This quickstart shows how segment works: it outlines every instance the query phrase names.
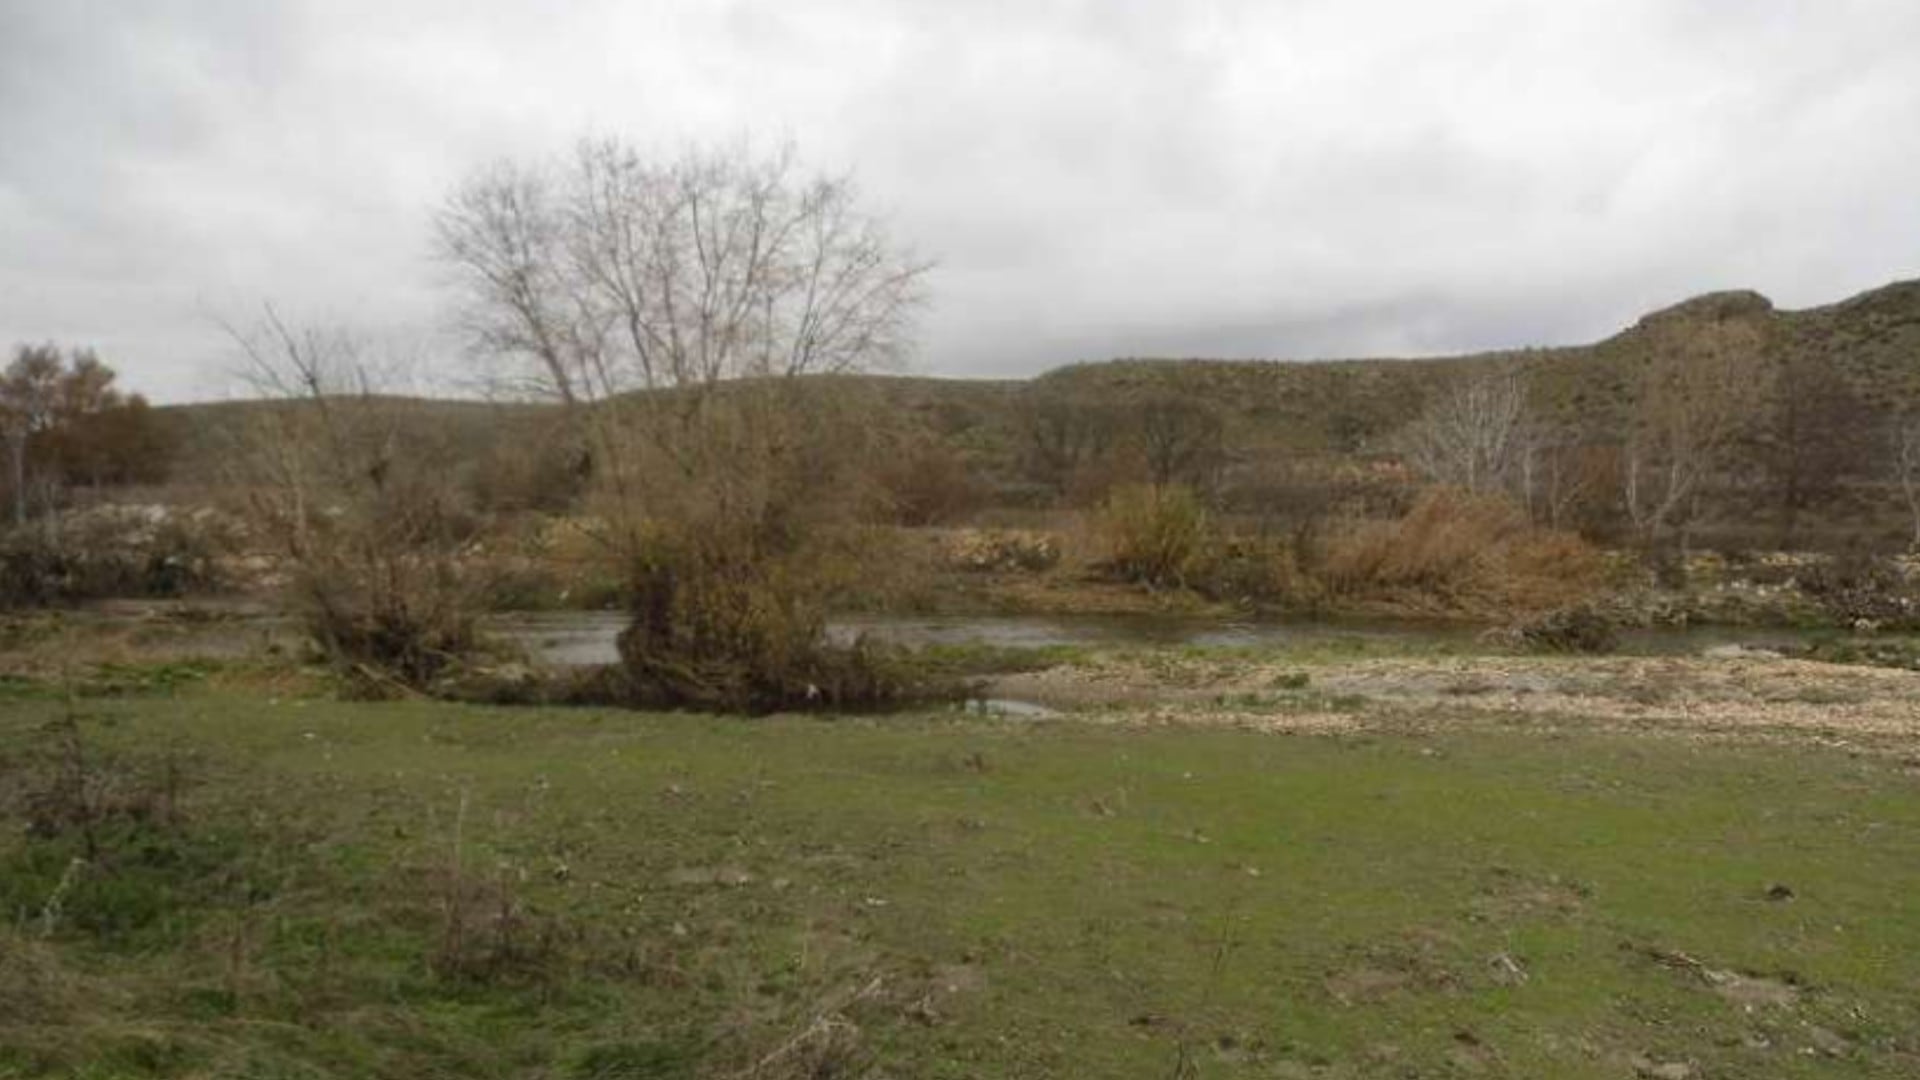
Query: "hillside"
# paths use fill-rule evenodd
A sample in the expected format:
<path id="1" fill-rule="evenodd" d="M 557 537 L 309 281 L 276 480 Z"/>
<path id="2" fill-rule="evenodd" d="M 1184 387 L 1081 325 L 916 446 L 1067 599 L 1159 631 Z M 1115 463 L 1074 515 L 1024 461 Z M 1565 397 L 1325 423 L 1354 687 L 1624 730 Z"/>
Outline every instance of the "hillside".
<path id="1" fill-rule="evenodd" d="M 1619 427 L 1635 370 L 1659 349 L 1673 347 L 1717 322 L 1738 321 L 1758 327 L 1778 360 L 1805 359 L 1838 372 L 1862 399 L 1900 414 L 1920 410 L 1920 280 L 1893 284 L 1830 306 L 1785 312 L 1755 292 L 1710 293 L 1649 314 L 1621 332 L 1595 344 L 1418 359 L 1381 358 L 1304 362 L 1132 359 L 1064 367 L 1039 378 L 1081 393 L 1122 397 L 1169 391 L 1206 402 L 1228 416 L 1234 445 L 1312 452 L 1356 450 L 1412 421 L 1437 383 L 1464 370 L 1514 364 L 1531 376 L 1537 410 L 1564 422 L 1598 428 Z"/>
<path id="2" fill-rule="evenodd" d="M 884 375 L 823 377 L 808 384 L 863 416 L 911 436 L 937 438 L 998 487 L 1016 471 L 1023 450 L 1022 403 L 1037 394 L 1059 394 L 1072 401 L 1120 403 L 1165 395 L 1203 404 L 1222 416 L 1228 451 L 1241 460 L 1275 454 L 1291 457 L 1379 453 L 1443 381 L 1463 371 L 1513 364 L 1529 374 L 1536 412 L 1563 425 L 1600 434 L 1621 430 L 1636 368 L 1661 350 L 1677 348 L 1722 323 L 1740 323 L 1755 330 L 1777 363 L 1804 362 L 1837 373 L 1860 399 L 1895 414 L 1920 413 L 1920 280 L 1895 283 L 1828 306 L 1788 312 L 1753 291 L 1702 295 L 1647 315 L 1619 333 L 1594 344 L 1418 359 L 1381 358 L 1302 362 L 1140 358 L 1065 366 L 1028 381 L 989 381 Z M 543 426 L 557 421 L 557 409 L 545 405 L 391 399 L 412 437 L 451 440 L 480 462 L 504 440 L 544 439 Z M 216 476 L 249 412 L 269 405 L 243 402 L 169 407 L 160 411 L 182 436 L 183 453 L 176 475 L 206 481 Z"/>

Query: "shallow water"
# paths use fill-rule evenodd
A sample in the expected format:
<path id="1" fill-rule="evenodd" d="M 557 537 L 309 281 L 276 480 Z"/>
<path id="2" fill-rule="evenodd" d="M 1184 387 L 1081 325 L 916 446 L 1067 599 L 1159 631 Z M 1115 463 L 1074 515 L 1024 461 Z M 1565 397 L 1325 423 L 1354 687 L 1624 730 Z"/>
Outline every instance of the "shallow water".
<path id="1" fill-rule="evenodd" d="M 862 636 L 905 646 L 973 644 L 1012 647 L 1147 645 L 1175 647 L 1298 647 L 1344 643 L 1404 645 L 1422 647 L 1471 645 L 1486 628 L 1471 624 L 1410 620 L 1317 619 L 1245 620 L 1129 615 L 1077 616 L 991 615 L 983 616 L 865 616 L 835 620 L 829 631 L 837 640 L 850 641 Z M 618 612 L 551 612 L 502 616 L 492 624 L 496 631 L 519 644 L 538 661 L 565 666 L 611 663 L 618 659 L 615 640 L 627 620 Z M 1623 631 L 1618 652 L 1642 655 L 1691 655 L 1715 646 L 1735 644 L 1756 648 L 1791 649 L 1805 642 L 1809 634 L 1788 629 L 1705 627 Z"/>

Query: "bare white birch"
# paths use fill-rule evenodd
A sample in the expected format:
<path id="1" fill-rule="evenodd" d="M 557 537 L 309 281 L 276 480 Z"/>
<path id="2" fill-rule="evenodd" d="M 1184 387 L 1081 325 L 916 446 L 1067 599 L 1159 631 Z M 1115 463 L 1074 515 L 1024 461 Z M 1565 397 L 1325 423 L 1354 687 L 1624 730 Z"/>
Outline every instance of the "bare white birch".
<path id="1" fill-rule="evenodd" d="M 1912 416 L 1896 423 L 1893 434 L 1893 456 L 1894 474 L 1911 518 L 1912 530 L 1911 548 L 1920 553 L 1920 416 Z"/>
<path id="2" fill-rule="evenodd" d="M 1644 546 L 1650 550 L 1687 525 L 1706 487 L 1729 465 L 1766 392 L 1761 334 L 1756 328 L 1729 319 L 1701 329 L 1688 340 L 1671 342 L 1657 349 L 1639 374 L 1632 427 L 1624 451 L 1623 493 L 1626 512 Z"/>
<path id="3" fill-rule="evenodd" d="M 488 352 L 520 360 L 550 395 L 570 404 L 607 398 L 633 390 L 706 387 L 730 379 L 856 371 L 889 366 L 904 357 L 929 266 L 894 246 L 883 221 L 861 209 L 847 177 L 800 177 L 790 150 L 758 158 L 744 149 L 690 151 L 668 161 L 649 158 L 617 140 L 583 142 L 569 160 L 541 165 L 500 164 L 478 172 L 455 192 L 437 217 L 438 252 L 453 272 L 473 341 Z"/>
<path id="4" fill-rule="evenodd" d="M 1472 493 L 1510 492 L 1525 500 L 1534 477 L 1526 382 L 1515 370 L 1502 370 L 1457 377 L 1441 391 L 1404 435 L 1409 462 L 1431 482 L 1457 487 Z"/>

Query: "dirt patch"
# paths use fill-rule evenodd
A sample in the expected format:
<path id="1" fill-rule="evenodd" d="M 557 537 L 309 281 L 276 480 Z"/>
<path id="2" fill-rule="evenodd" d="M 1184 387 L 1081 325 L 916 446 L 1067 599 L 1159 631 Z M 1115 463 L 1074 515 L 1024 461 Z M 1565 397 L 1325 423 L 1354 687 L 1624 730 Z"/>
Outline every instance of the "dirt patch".
<path id="1" fill-rule="evenodd" d="M 1402 993 L 1431 993 L 1462 989 L 1463 982 L 1447 961 L 1447 954 L 1460 945 L 1451 935 L 1423 928 L 1416 928 L 1405 933 L 1401 939 L 1356 949 L 1352 961 L 1325 976 L 1324 986 L 1330 997 L 1344 1006 L 1375 1003 Z"/>
<path id="2" fill-rule="evenodd" d="M 1714 967 L 1684 952 L 1644 946 L 1638 951 L 1648 959 L 1661 966 L 1686 974 L 1702 986 L 1728 1001 L 1750 1012 L 1762 1008 L 1789 1008 L 1797 1004 L 1801 993 L 1800 988 L 1791 981 Z"/>
<path id="3" fill-rule="evenodd" d="M 1553 876 L 1537 879 L 1508 870 L 1493 871 L 1492 880 L 1471 903 L 1471 916 L 1477 920 L 1499 924 L 1525 919 L 1568 916 L 1578 913 L 1585 906 L 1589 893 L 1585 886 Z"/>
<path id="4" fill-rule="evenodd" d="M 1713 988 L 1720 996 L 1733 1003 L 1747 1009 L 1762 1007 L 1786 1008 L 1795 1005 L 1799 998 L 1799 989 L 1786 982 L 1728 971 L 1712 971 L 1706 973 Z"/>
<path id="5" fill-rule="evenodd" d="M 1628 1060 L 1635 1076 L 1645 1080 L 1691 1080 L 1697 1075 L 1694 1066 L 1686 1062 L 1662 1062 L 1640 1055 L 1635 1055 Z"/>
<path id="6" fill-rule="evenodd" d="M 986 972 L 978 965 L 970 962 L 937 965 L 924 978 L 914 981 L 906 992 L 905 1014 L 916 1022 L 930 1026 L 937 1026 L 948 1021 L 963 999 L 984 989 L 987 984 Z"/>
<path id="7" fill-rule="evenodd" d="M 1358 967 L 1340 971 L 1328 976 L 1324 984 L 1330 996 L 1343 1005 L 1375 1003 L 1410 987 L 1414 981 L 1410 972 L 1368 967 Z"/>
<path id="8" fill-rule="evenodd" d="M 1361 727 L 1396 728 L 1528 723 L 1596 729 L 1660 730 L 1699 735 L 1783 734 L 1825 742 L 1860 740 L 1908 744 L 1920 739 L 1920 672 L 1852 667 L 1791 659 L 1508 657 L 1424 657 L 1325 662 L 1311 666 L 1308 690 L 1275 691 L 1276 684 L 1299 677 L 1302 665 L 1296 657 L 1218 659 L 1116 654 L 997 680 L 992 694 L 1044 703 L 1108 722 L 1214 724 L 1277 731 L 1348 731 Z"/>
<path id="9" fill-rule="evenodd" d="M 979 991 L 987 985 L 986 972 L 979 966 L 970 962 L 937 966 L 929 980 L 933 989 L 943 994 L 959 994 Z"/>

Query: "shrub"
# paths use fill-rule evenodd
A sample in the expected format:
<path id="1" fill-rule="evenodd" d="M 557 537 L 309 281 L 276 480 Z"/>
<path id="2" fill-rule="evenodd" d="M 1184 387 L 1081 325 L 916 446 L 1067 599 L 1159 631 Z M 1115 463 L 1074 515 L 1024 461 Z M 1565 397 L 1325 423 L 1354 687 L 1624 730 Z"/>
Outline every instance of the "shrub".
<path id="1" fill-rule="evenodd" d="M 283 399 L 253 414 L 235 462 L 251 503 L 251 519 L 292 569 L 291 594 L 317 651 L 370 691 L 425 687 L 480 644 L 474 618 L 487 591 L 479 570 L 469 563 L 481 523 L 467 493 L 452 481 L 464 455 L 448 436 L 422 437 L 417 415 L 405 400 L 380 397 L 373 389 L 365 344 L 345 330 L 288 327 L 268 310 L 265 325 L 235 338 L 255 366 L 263 390 Z"/>
<path id="2" fill-rule="evenodd" d="M 111 597 L 172 597 L 213 590 L 222 582 L 220 557 L 233 546 L 234 526 L 212 511 L 185 513 L 165 507 L 109 505 L 44 520 L 0 535 L 0 606 L 21 607 L 55 606 Z"/>
<path id="3" fill-rule="evenodd" d="M 1546 610 L 1576 602 L 1597 585 L 1603 567 L 1596 552 L 1574 535 L 1534 526 L 1522 510 L 1501 498 L 1436 487 L 1421 495 L 1405 516 L 1395 520 L 1363 520 L 1335 526 L 1316 544 L 1314 574 L 1331 595 L 1350 597 L 1398 593 L 1422 596 L 1451 609 Z"/>
<path id="4" fill-rule="evenodd" d="M 983 489 L 960 456 L 942 442 L 929 440 L 891 454 L 877 470 L 877 478 L 894 519 L 900 524 L 912 527 L 943 525 L 961 520 L 980 505 L 984 497 Z"/>
<path id="5" fill-rule="evenodd" d="M 1321 598 L 1317 586 L 1300 568 L 1294 548 L 1276 537 L 1258 536 L 1232 536 L 1221 539 L 1214 547 L 1206 563 L 1204 576 L 1190 582 L 1196 589 L 1217 600 L 1245 603 L 1275 599 L 1296 607 L 1313 608 Z"/>
<path id="6" fill-rule="evenodd" d="M 240 843 L 225 830 L 197 827 L 182 807 L 182 792 L 195 786 L 184 761 L 175 755 L 123 750 L 94 741 L 90 727 L 70 708 L 0 759 L 0 818 L 22 842 L 0 852 L 0 909 L 25 924 L 29 919 L 44 939 L 77 932 L 109 945 L 126 945 L 149 931 L 170 932 L 193 901 L 227 886 L 223 871 L 241 856 Z"/>
<path id="7" fill-rule="evenodd" d="M 447 511 L 446 495 L 423 483 L 409 483 L 356 494 L 333 513 L 281 525 L 295 537 L 297 564 L 292 587 L 310 637 L 322 656 L 363 681 L 365 689 L 425 687 L 482 646 L 476 619 L 489 586 L 479 565 L 461 564 L 466 528 L 463 517 Z"/>
<path id="8" fill-rule="evenodd" d="M 1118 579 L 1159 587 L 1183 587 L 1200 577 L 1212 555 L 1215 539 L 1212 523 L 1204 506 L 1190 488 L 1176 486 L 1131 486 L 1118 489 L 1107 499 L 1096 520 L 1096 534 L 1105 551 L 1103 566 Z"/>
<path id="9" fill-rule="evenodd" d="M 1816 602 L 1829 618 L 1844 625 L 1862 624 L 1888 629 L 1920 627 L 1920 590 L 1892 559 L 1858 551 L 1822 559 L 1804 568 L 1798 576 L 1799 589 Z"/>
<path id="10" fill-rule="evenodd" d="M 379 697 L 396 688 L 426 686 L 476 651 L 480 642 L 476 624 L 463 602 L 447 602 L 444 590 L 438 598 L 420 590 L 407 595 L 392 593 L 371 600 L 354 588 L 338 588 L 310 578 L 302 588 L 306 596 L 305 624 L 322 658 L 339 665 L 359 680 L 359 690 Z"/>
<path id="11" fill-rule="evenodd" d="M 1590 607 L 1577 606 L 1553 611 L 1513 627 L 1512 635 L 1523 647 L 1546 652 L 1592 654 L 1610 653 L 1618 646 L 1618 632 L 1612 621 Z"/>
<path id="12" fill-rule="evenodd" d="M 908 695 L 912 679 L 896 655 L 864 639 L 845 645 L 828 639 L 819 572 L 784 560 L 745 560 L 666 547 L 657 549 L 634 572 L 633 622 L 619 637 L 625 696 L 634 704 L 762 713 L 788 708 L 846 708 L 884 704 Z"/>
<path id="13" fill-rule="evenodd" d="M 883 704 L 910 692 L 911 682 L 889 652 L 863 643 L 845 644 L 829 639 L 825 615 L 831 600 L 870 589 L 876 579 L 875 532 L 865 524 L 881 516 L 885 497 L 869 480 L 867 465 L 878 451 L 867 427 L 797 390 L 791 381 L 748 382 L 714 392 L 620 401 L 616 411 L 598 414 L 594 430 L 605 447 L 608 481 L 593 492 L 612 572 L 621 577 L 632 620 L 618 641 L 623 670 L 607 684 L 629 703 L 758 713 L 794 707 L 852 708 Z"/>
<path id="14" fill-rule="evenodd" d="M 1050 569 L 1060 562 L 1062 553 L 1060 541 L 1051 534 L 1019 530 L 966 530 L 950 541 L 945 554 L 947 561 L 958 568 L 983 572 L 996 571 L 1040 572 Z"/>
<path id="15" fill-rule="evenodd" d="M 524 439 L 504 437 L 488 443 L 480 459 L 472 464 L 469 485 L 477 508 L 492 513 L 534 512 L 550 514 L 565 513 L 584 491 L 591 471 L 590 457 L 572 434 L 555 426 L 551 428 L 524 427 Z"/>

